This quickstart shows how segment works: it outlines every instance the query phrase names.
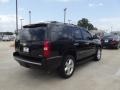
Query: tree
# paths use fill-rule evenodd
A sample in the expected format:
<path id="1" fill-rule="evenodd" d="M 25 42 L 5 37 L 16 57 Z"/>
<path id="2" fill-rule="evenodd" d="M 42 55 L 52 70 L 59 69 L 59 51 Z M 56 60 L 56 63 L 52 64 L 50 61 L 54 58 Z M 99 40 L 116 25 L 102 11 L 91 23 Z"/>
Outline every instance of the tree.
<path id="1" fill-rule="evenodd" d="M 83 19 L 78 21 L 78 26 L 80 26 L 86 28 L 87 28 L 89 22 L 88 19 L 84 18 Z"/>
<path id="2" fill-rule="evenodd" d="M 4 35 L 13 35 L 13 32 L 4 32 Z"/>
<path id="3" fill-rule="evenodd" d="M 11 32 L 0 32 L 0 35 L 13 35 L 15 33 Z"/>
<path id="4" fill-rule="evenodd" d="M 96 26 L 95 28 L 94 25 L 90 23 L 88 19 L 84 18 L 81 19 L 83 20 L 79 20 L 77 25 L 81 27 L 85 28 L 89 30 L 97 30 Z"/>

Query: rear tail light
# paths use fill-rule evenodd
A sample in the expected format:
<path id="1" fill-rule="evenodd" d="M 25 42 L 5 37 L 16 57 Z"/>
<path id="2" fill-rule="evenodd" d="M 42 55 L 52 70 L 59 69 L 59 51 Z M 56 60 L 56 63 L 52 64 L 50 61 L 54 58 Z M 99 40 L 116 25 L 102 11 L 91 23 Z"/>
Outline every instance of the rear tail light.
<path id="1" fill-rule="evenodd" d="M 43 51 L 44 54 L 45 59 L 46 58 L 50 57 L 51 51 L 51 46 L 49 41 L 47 40 L 45 40 L 44 43 L 44 49 L 43 47 L 44 53 Z"/>
<path id="2" fill-rule="evenodd" d="M 112 44 L 117 44 L 118 42 L 116 40 L 112 40 Z"/>
<path id="3" fill-rule="evenodd" d="M 117 44 L 119 42 L 117 40 L 113 38 L 111 41 L 112 44 Z"/>

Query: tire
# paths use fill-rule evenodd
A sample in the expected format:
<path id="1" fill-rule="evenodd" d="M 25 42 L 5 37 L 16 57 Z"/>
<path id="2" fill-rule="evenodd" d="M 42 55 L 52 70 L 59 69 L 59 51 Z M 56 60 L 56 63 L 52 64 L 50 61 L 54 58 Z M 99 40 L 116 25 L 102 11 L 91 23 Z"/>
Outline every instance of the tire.
<path id="1" fill-rule="evenodd" d="M 100 61 L 101 60 L 102 52 L 101 48 L 98 48 L 95 55 L 95 61 Z"/>
<path id="2" fill-rule="evenodd" d="M 75 60 L 73 56 L 69 55 L 68 55 L 64 57 L 62 62 L 61 65 L 58 70 L 59 70 L 59 74 L 61 77 L 66 79 L 72 76 L 74 72 L 75 68 Z"/>

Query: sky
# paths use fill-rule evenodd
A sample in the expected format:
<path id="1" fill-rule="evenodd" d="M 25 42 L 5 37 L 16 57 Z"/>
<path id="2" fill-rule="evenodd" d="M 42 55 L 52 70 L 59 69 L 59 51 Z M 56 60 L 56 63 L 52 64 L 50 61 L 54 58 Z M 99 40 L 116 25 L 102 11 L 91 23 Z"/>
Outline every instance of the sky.
<path id="1" fill-rule="evenodd" d="M 76 24 L 77 24 L 78 20 L 80 20 L 83 18 L 88 18 L 91 23 L 96 27 L 101 30 L 104 30 L 109 32 L 112 28 L 112 31 L 120 31 L 120 0 L 18 0 L 18 4 L 19 22 L 19 29 L 20 27 L 20 19 L 24 19 L 23 24 L 24 25 L 28 24 L 29 22 L 29 13 L 28 15 L 29 9 L 32 13 L 32 23 L 37 23 L 43 21 L 58 21 L 63 22 L 64 16 L 63 18 L 64 14 L 63 12 L 64 8 L 67 8 L 67 15 L 66 22 L 68 22 L 68 20 L 72 20 L 71 23 Z M 17 0 L 0 0 L 0 32 L 7 31 L 14 31 L 15 29 L 15 1 Z"/>

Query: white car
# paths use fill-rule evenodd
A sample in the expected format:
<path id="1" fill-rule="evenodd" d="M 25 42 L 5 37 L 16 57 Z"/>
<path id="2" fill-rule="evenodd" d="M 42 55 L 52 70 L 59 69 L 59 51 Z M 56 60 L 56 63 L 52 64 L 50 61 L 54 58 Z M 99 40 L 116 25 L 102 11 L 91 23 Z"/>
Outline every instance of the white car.
<path id="1" fill-rule="evenodd" d="M 1 39 L 4 41 L 10 41 L 10 38 L 7 36 L 5 36 Z"/>

